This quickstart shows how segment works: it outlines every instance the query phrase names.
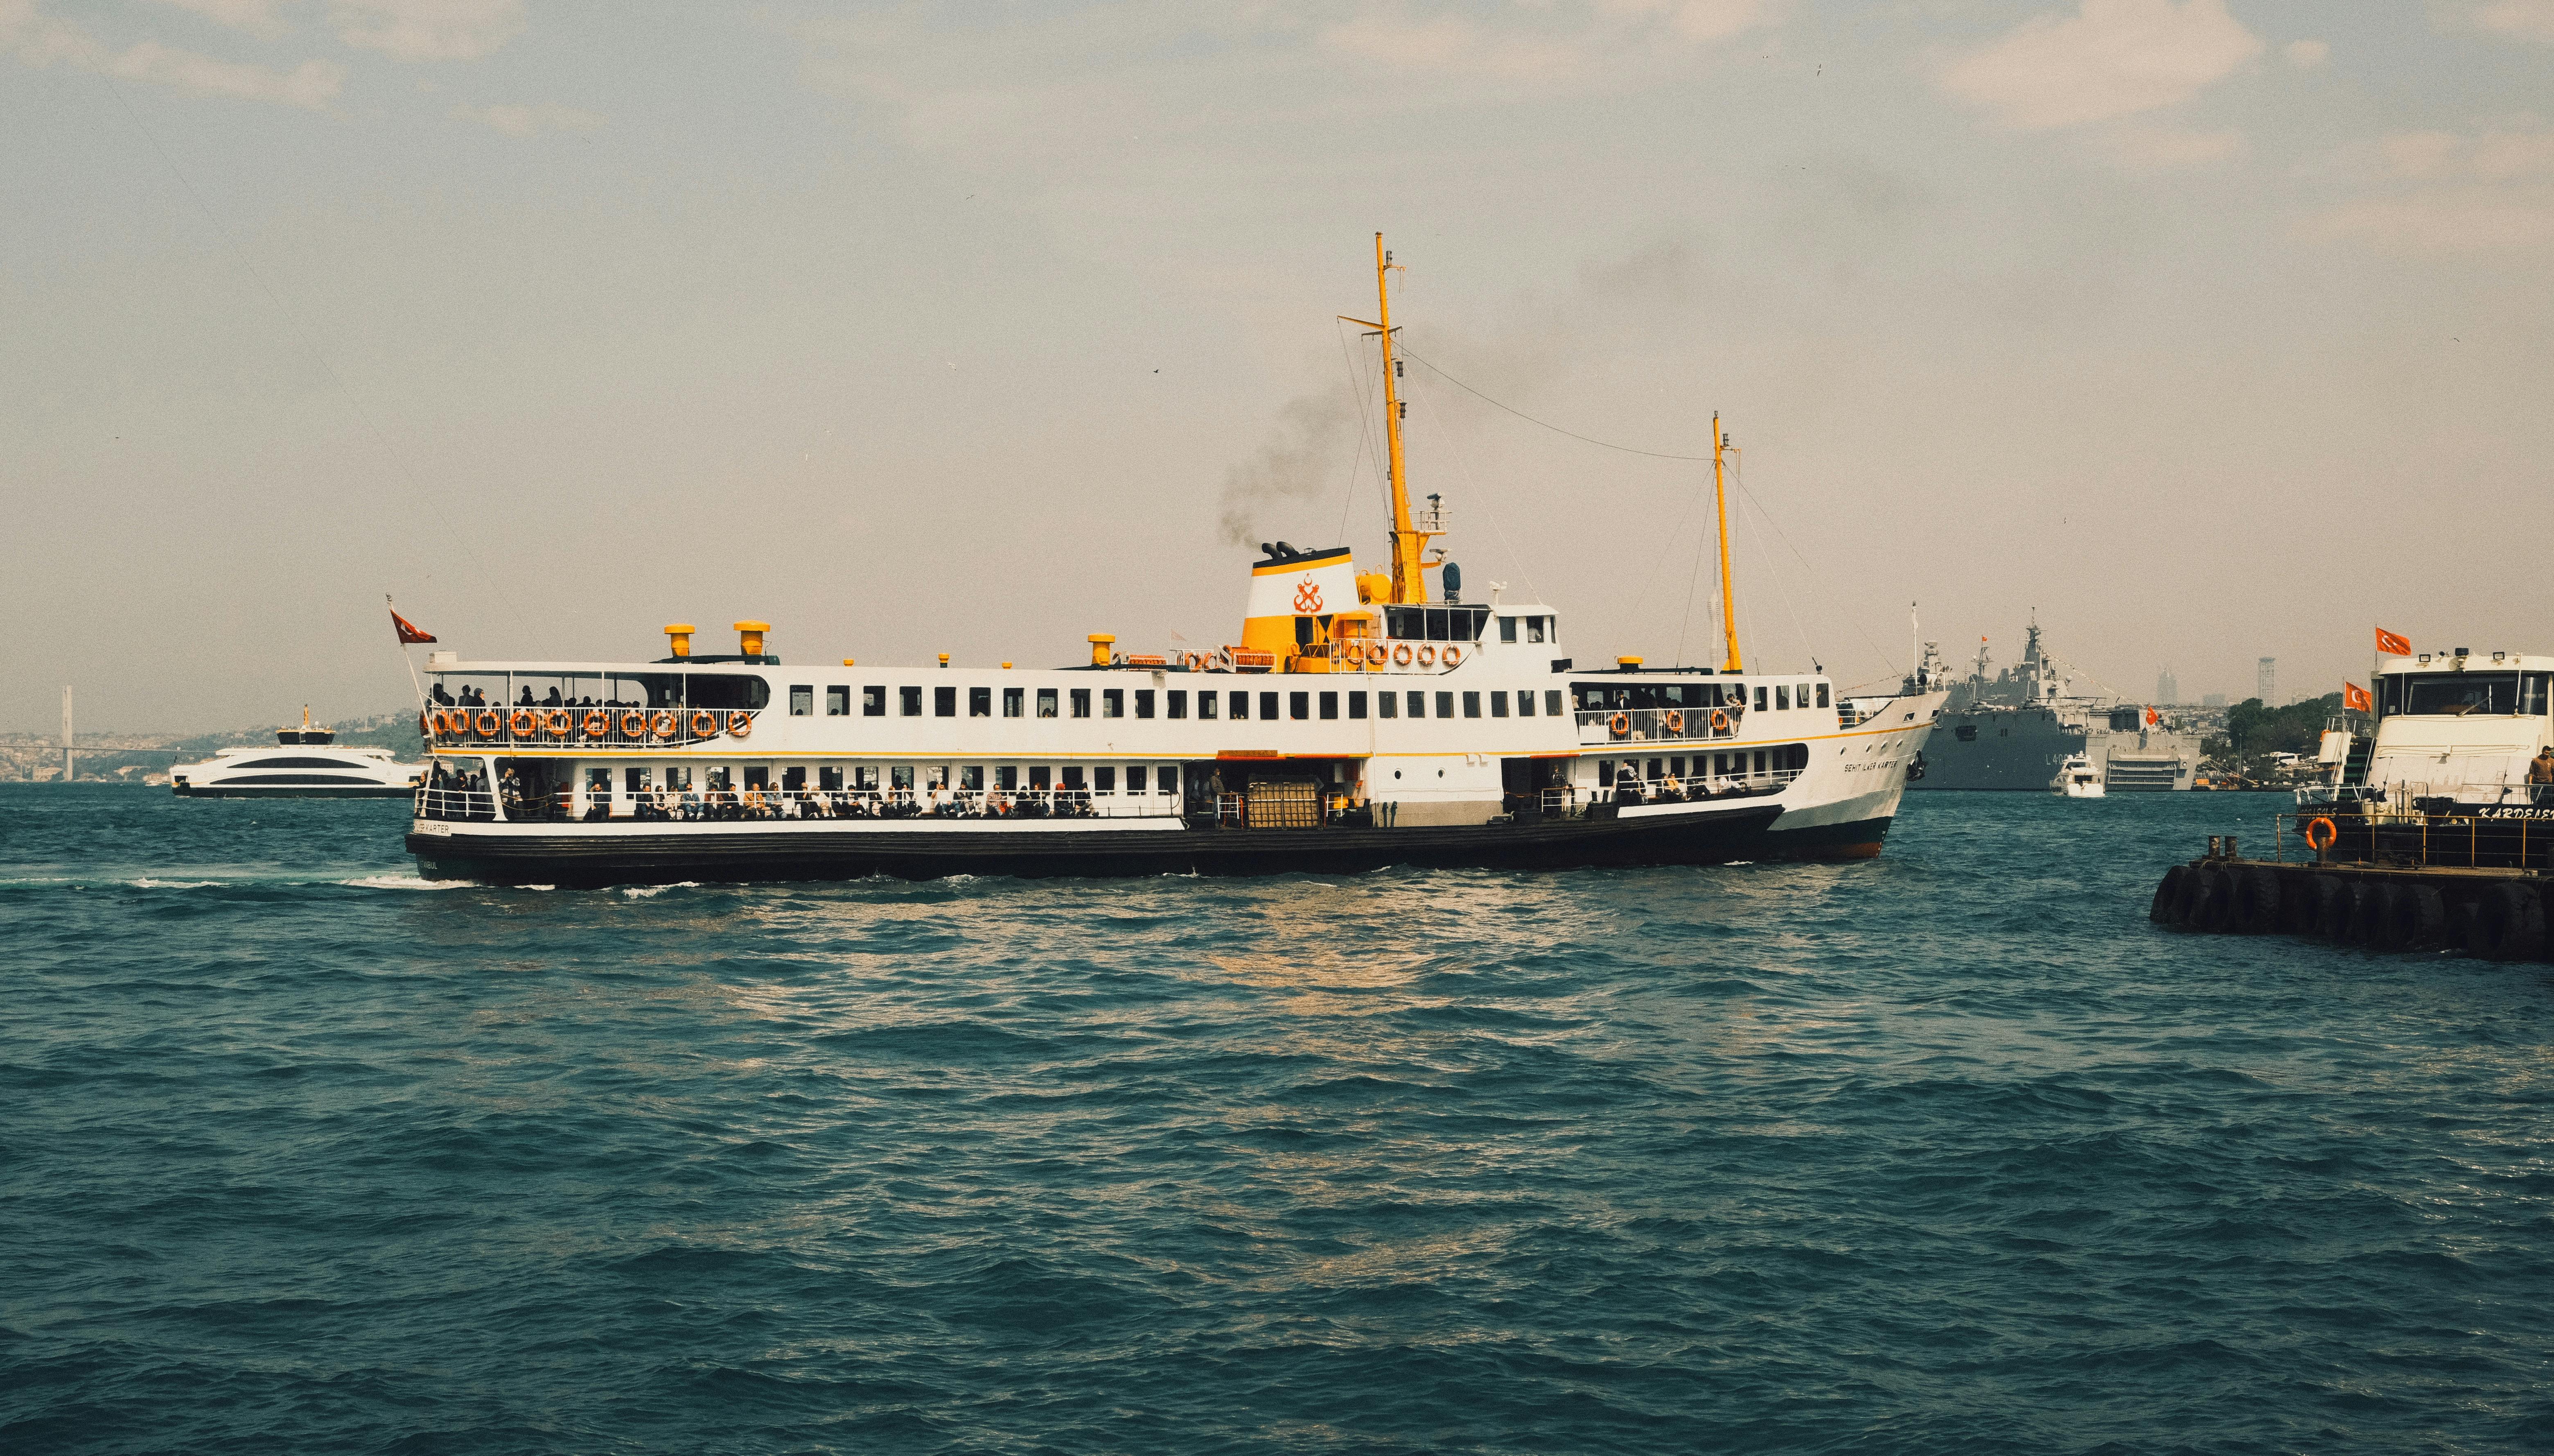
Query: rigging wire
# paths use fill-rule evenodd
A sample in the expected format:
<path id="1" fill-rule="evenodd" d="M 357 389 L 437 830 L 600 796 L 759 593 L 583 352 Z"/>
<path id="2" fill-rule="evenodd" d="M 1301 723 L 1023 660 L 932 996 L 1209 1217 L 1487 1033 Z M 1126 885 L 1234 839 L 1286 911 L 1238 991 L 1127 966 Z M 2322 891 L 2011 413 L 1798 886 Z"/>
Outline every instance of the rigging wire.
<path id="1" fill-rule="evenodd" d="M 1454 433 L 1446 428 L 1434 405 L 1433 397 L 1422 392 L 1420 392 L 1431 424 L 1444 438 L 1449 453 L 1454 460 L 1466 486 L 1475 499 L 1486 502 L 1487 496 L 1477 485 L 1459 448 L 1454 442 Z M 1538 604 L 1543 603 L 1542 595 L 1532 579 L 1524 558 L 1506 535 L 1497 514 L 1484 504 L 1480 508 L 1483 516 L 1488 519 L 1529 592 Z"/>
<path id="2" fill-rule="evenodd" d="M 1402 350 L 1403 356 L 1414 360 L 1461 390 L 1502 410 L 1543 428 L 1606 449 L 1653 458 L 1681 461 L 1708 461 L 1709 456 L 1694 456 L 1649 451 L 1611 443 L 1578 433 L 1537 418 L 1495 399 L 1454 378 L 1441 368 L 1410 352 L 1405 344 Z"/>
<path id="3" fill-rule="evenodd" d="M 1360 429 L 1359 454 L 1352 464 L 1350 478 L 1344 495 L 1341 519 L 1335 539 L 1345 541 L 1347 517 L 1352 509 L 1359 470 L 1370 461 L 1374 453 L 1368 392 L 1364 389 L 1345 335 L 1343 322 L 1335 320 L 1335 329 L 1340 345 L 1351 404 L 1356 413 Z M 1387 514 L 1389 508 L 1388 486 L 1384 490 Z"/>

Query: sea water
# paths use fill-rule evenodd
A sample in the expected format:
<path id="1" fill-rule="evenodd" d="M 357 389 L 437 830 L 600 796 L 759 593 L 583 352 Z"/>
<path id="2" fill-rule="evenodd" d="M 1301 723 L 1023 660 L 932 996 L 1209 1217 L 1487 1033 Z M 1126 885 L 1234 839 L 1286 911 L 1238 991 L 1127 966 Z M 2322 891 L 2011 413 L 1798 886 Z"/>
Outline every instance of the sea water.
<path id="1" fill-rule="evenodd" d="M 2502 1451 L 2554 1447 L 2554 1169 L 2548 1163 L 2550 968 L 2157 930 L 2145 917 L 2158 871 L 2219 832 L 2267 849 L 2268 797 L 1917 796 L 1875 862 L 1535 874 L 1391 870 L 1361 876 L 497 890 L 427 883 L 400 852 L 401 803 L 184 801 L 143 789 L 9 786 L 0 814 L 0 1452 Z"/>

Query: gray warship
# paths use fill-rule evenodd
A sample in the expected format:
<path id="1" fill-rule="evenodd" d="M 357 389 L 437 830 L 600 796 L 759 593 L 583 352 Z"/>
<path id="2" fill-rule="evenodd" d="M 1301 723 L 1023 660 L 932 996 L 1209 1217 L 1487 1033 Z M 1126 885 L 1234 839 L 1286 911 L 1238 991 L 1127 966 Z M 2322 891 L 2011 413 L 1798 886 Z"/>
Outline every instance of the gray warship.
<path id="1" fill-rule="evenodd" d="M 2200 756 L 2200 736 L 2168 729 L 2158 706 L 2126 702 L 2114 696 L 2071 695 L 2067 674 L 2045 651 L 2035 619 L 2029 625 L 2021 663 L 1990 675 L 1984 639 L 1971 674 L 1949 685 L 1950 697 L 1922 753 L 1923 777 L 1909 784 L 1910 791 L 2050 791 L 2061 765 L 2072 755 L 2083 754 L 2108 793 L 2162 792 L 2193 788 Z M 1942 673 L 1936 644 L 1927 643 L 1911 682 L 1940 683 Z"/>

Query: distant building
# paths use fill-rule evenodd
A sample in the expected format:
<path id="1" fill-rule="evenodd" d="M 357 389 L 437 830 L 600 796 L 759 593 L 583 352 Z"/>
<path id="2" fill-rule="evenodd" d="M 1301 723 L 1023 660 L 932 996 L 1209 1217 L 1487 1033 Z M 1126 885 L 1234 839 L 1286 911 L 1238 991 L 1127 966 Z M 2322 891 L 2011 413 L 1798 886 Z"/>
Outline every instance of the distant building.
<path id="1" fill-rule="evenodd" d="M 2228 700 L 2226 694 L 2207 694 L 2202 697 L 2201 706 L 2207 708 L 2224 708 L 2228 706 Z"/>
<path id="2" fill-rule="evenodd" d="M 2155 692 L 2155 702 L 2159 705 L 2174 705 L 2180 702 L 2177 681 L 2169 668 L 2158 671 Z"/>
<path id="3" fill-rule="evenodd" d="M 2258 660 L 2256 695 L 2265 707 L 2280 707 L 2276 689 L 2275 657 L 2264 656 Z"/>

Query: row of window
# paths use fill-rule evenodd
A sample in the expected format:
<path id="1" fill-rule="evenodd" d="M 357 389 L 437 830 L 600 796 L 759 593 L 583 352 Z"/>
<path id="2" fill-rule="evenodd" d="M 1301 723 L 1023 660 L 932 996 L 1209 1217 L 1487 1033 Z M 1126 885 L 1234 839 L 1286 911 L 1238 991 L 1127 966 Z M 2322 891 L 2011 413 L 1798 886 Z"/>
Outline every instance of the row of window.
<path id="1" fill-rule="evenodd" d="M 1257 719 L 1337 720 L 1343 703 L 1348 720 L 1430 717 L 1431 697 L 1436 718 L 1490 718 L 1538 717 L 1538 695 L 1534 690 L 1479 692 L 1381 692 L 1207 690 L 1194 693 L 1195 716 L 1201 720 L 1243 720 Z M 1192 694 L 1189 690 L 1118 689 L 1034 689 L 1001 688 L 1000 717 L 1009 718 L 1033 717 L 1053 720 L 1066 708 L 1073 719 L 1092 718 L 1113 719 L 1132 718 L 1184 720 L 1191 716 Z M 987 719 L 994 715 L 993 687 L 966 688 L 966 717 Z M 959 688 L 932 688 L 931 717 L 959 717 Z M 896 688 L 899 717 L 924 717 L 923 687 Z M 887 687 L 870 684 L 862 689 L 863 716 L 886 716 Z M 815 689 L 803 685 L 789 689 L 791 716 L 811 716 Z M 851 688 L 827 687 L 827 716 L 848 716 Z M 1564 693 L 1556 688 L 1541 693 L 1540 714 L 1557 718 L 1564 713 Z"/>
<path id="2" fill-rule="evenodd" d="M 1649 709 L 1700 709 L 1750 706 L 1750 684 L 1741 680 L 1698 684 L 1573 683 L 1570 691 L 1578 712 L 1595 713 Z M 1756 682 L 1752 686 L 1752 710 L 1759 712 L 1831 707 L 1830 686 L 1826 682 L 1775 683 Z"/>
<path id="3" fill-rule="evenodd" d="M 1631 758 L 1598 760 L 1597 770 L 1599 788 L 1611 787 L 1618 781 L 1648 781 L 1759 777 L 1784 773 L 1796 773 L 1807 767 L 1809 752 L 1806 744 L 1791 744 L 1768 749 L 1651 758 L 1645 760 Z"/>
<path id="4" fill-rule="evenodd" d="M 890 764 L 782 766 L 777 787 L 790 793 L 804 790 L 906 793 L 957 790 L 982 793 L 989 786 L 1002 792 L 1063 790 L 1078 793 L 1117 794 L 1122 784 L 1125 795 L 1177 795 L 1181 770 L 1176 764 L 1077 765 Z M 624 766 L 623 791 L 635 795 L 661 789 L 668 792 L 765 790 L 773 787 L 769 765 L 713 765 L 700 768 L 696 784 L 694 765 Z M 613 768 L 598 765 L 587 770 L 589 794 L 612 793 Z"/>

